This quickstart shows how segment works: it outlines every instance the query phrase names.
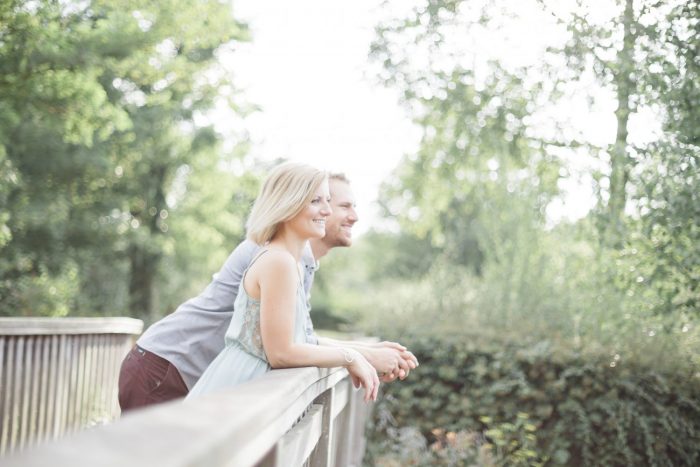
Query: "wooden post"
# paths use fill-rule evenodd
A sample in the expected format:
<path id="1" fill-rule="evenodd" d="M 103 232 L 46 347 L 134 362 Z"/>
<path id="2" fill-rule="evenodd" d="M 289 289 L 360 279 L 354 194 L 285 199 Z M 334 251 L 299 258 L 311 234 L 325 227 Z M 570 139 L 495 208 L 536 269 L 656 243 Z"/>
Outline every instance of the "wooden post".
<path id="1" fill-rule="evenodd" d="M 332 387 L 316 398 L 315 403 L 323 405 L 322 422 L 322 433 L 317 446 L 310 458 L 310 467 L 331 467 L 332 440 L 333 428 L 333 419 L 332 415 L 334 394 L 335 387 Z"/>
<path id="2" fill-rule="evenodd" d="M 335 465 L 340 466 L 349 466 L 353 465 L 351 460 L 352 458 L 352 450 L 354 446 L 355 428 L 355 424 L 357 419 L 358 399 L 351 381 L 348 379 L 346 383 L 349 387 L 349 394 L 347 406 L 344 411 L 343 429 L 338 433 L 340 437 L 338 441 L 338 448 L 336 458 Z"/>

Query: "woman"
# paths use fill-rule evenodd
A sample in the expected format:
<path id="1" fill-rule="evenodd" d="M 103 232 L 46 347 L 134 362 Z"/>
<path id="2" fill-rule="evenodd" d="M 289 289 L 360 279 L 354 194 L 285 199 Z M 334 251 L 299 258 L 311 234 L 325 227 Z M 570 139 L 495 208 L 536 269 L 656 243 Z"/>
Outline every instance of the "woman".
<path id="1" fill-rule="evenodd" d="M 274 368 L 313 366 L 324 367 L 344 366 L 348 369 L 354 384 L 365 388 L 365 401 L 376 400 L 379 384 L 376 371 L 359 352 L 353 349 L 319 346 L 306 343 L 305 324 L 308 312 L 299 261 L 309 238 L 322 238 L 325 234 L 325 219 L 331 213 L 327 174 L 307 165 L 287 163 L 275 168 L 264 183 L 254 205 L 247 223 L 247 237 L 254 242 L 265 247 L 252 262 L 244 274 L 234 306 L 233 318 L 226 334 L 226 346 L 211 364 L 189 393 L 188 398 L 238 384 L 256 377 Z"/>

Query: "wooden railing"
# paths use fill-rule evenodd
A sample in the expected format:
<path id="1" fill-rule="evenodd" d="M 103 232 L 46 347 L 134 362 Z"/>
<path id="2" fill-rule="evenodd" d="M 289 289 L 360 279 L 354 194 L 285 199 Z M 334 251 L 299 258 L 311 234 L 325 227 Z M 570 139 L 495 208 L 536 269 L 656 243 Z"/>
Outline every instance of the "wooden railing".
<path id="1" fill-rule="evenodd" d="M 92 428 L 59 441 L 40 446 L 3 460 L 3 467 L 72 467 L 79 466 L 128 467 L 258 466 L 360 466 L 364 448 L 364 429 L 370 406 L 362 402 L 362 392 L 352 388 L 346 369 L 297 368 L 271 371 L 262 377 L 222 392 L 191 400 L 171 402 L 131 412 L 113 423 Z"/>
<path id="2" fill-rule="evenodd" d="M 143 322 L 129 318 L 0 318 L 0 456 L 16 452 L 38 443 L 56 439 L 73 431 L 112 420 L 119 415 L 116 393 L 119 365 L 130 348 L 134 335 L 141 333 Z"/>

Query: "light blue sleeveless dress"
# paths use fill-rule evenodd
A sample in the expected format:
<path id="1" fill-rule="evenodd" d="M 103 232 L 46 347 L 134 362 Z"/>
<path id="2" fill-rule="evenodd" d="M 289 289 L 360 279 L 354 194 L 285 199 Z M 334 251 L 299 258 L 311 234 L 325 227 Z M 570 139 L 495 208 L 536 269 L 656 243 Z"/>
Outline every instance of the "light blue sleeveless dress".
<path id="1" fill-rule="evenodd" d="M 260 325 L 260 301 L 248 295 L 243 285 L 248 270 L 260 256 L 268 250 L 264 250 L 252 261 L 242 276 L 238 293 L 234 303 L 233 317 L 225 335 L 225 347 L 211 363 L 186 397 L 191 398 L 234 386 L 262 375 L 271 369 L 263 349 Z M 300 280 L 297 289 L 293 338 L 295 343 L 307 343 L 305 325 L 307 321 L 309 312 L 303 285 Z"/>

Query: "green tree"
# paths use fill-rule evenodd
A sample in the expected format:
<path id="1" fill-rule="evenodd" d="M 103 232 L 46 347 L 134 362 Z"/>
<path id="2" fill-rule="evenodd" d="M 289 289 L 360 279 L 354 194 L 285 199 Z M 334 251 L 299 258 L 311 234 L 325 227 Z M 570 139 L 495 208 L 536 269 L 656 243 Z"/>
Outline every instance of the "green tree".
<path id="1" fill-rule="evenodd" d="M 684 137 L 697 135 L 697 118 L 692 109 L 697 98 L 697 60 L 697 33 L 698 11 L 697 1 L 674 1 L 666 2 L 622 0 L 612 0 L 606 5 L 613 12 L 602 20 L 599 6 L 588 2 L 579 2 L 563 7 L 560 3 L 540 0 L 545 10 L 554 14 L 567 28 L 569 39 L 563 47 L 552 47 L 551 53 L 565 56 L 568 71 L 560 74 L 558 79 L 568 82 L 594 77 L 599 87 L 614 96 L 617 106 L 615 111 L 616 129 L 615 140 L 603 151 L 609 153 L 610 165 L 608 178 L 607 198 L 604 202 L 604 237 L 607 244 L 616 247 L 622 247 L 625 240 L 625 210 L 631 197 L 639 188 L 631 178 L 645 149 L 633 146 L 629 140 L 630 117 L 644 108 L 651 108 L 663 117 L 666 134 L 678 134 L 683 142 L 690 142 Z"/>
<path id="2" fill-rule="evenodd" d="M 484 208 L 497 187 L 507 187 L 507 193 L 516 198 L 520 192 L 539 192 L 532 210 L 541 218 L 545 206 L 557 190 L 558 162 L 546 149 L 546 143 L 534 135 L 531 126 L 532 102 L 544 92 L 540 83 L 528 75 L 526 69 L 485 60 L 469 44 L 478 38 L 461 36 L 459 31 L 478 31 L 496 27 L 498 8 L 489 3 L 452 1 L 423 1 L 404 17 L 391 19 L 377 26 L 377 37 L 372 48 L 372 59 L 381 66 L 378 75 L 386 85 L 398 89 L 412 118 L 424 130 L 418 153 L 406 156 L 390 179 L 384 185 L 381 198 L 387 215 L 396 218 L 403 231 L 429 240 L 430 245 L 458 264 L 466 265 L 479 273 L 485 254 L 482 243 Z"/>
<path id="3" fill-rule="evenodd" d="M 192 2 L 169 0 L 150 2 L 124 0 L 80 2 L 4 2 L 0 8 L 0 119 L 3 123 L 0 135 L 0 165 L 3 177 L 12 183 L 0 193 L 5 215 L 4 244 L 0 266 L 1 301 L 10 313 L 33 314 L 65 313 L 74 303 L 79 290 L 87 291 L 95 278 L 106 280 L 119 290 L 125 274 L 129 300 L 97 304 L 106 312 L 128 310 L 143 317 L 154 311 L 153 292 L 161 261 L 172 248 L 168 224 L 178 205 L 174 191 L 186 189 L 189 177 L 181 169 L 186 166 L 207 170 L 213 175 L 221 170 L 214 161 L 220 158 L 219 136 L 203 116 L 221 96 L 218 89 L 232 87 L 231 76 L 217 65 L 218 50 L 246 37 L 245 27 L 233 19 L 230 6 L 216 1 Z M 89 309 L 95 305 L 88 291 L 78 302 Z M 56 283 L 64 283 L 65 294 L 57 299 Z M 239 221 L 237 212 L 223 213 Z"/>
<path id="4" fill-rule="evenodd" d="M 572 8 L 559 19 L 566 26 L 570 36 L 564 47 L 553 47 L 552 53 L 564 55 L 570 73 L 566 73 L 562 78 L 568 82 L 575 81 L 581 77 L 585 79 L 592 74 L 600 87 L 610 92 L 618 102 L 615 112 L 616 130 L 615 139 L 606 150 L 610 160 L 606 206 L 604 212 L 604 237 L 607 244 L 620 246 L 624 236 L 623 225 L 630 172 L 634 165 L 628 141 L 630 115 L 636 111 L 639 104 L 639 90 L 636 79 L 640 65 L 638 52 L 643 41 L 642 28 L 639 22 L 640 11 L 635 9 L 633 0 L 609 1 L 608 8 L 612 7 L 616 12 L 603 22 L 592 19 L 594 6 L 583 2 L 568 6 Z M 553 2 L 541 1 L 545 8 L 556 14 L 559 5 Z"/>
<path id="5" fill-rule="evenodd" d="M 94 54 L 84 44 L 95 33 L 67 10 L 69 6 L 50 3 L 3 2 L 0 25 L 0 94 L 2 127 L 0 150 L 6 157 L 3 168 L 10 181 L 2 211 L 6 214 L 9 242 L 3 246 L 1 272 L 2 279 L 2 301 L 10 312 L 31 313 L 66 313 L 66 300 L 75 288 L 75 262 L 68 251 L 89 235 L 92 224 L 75 222 L 81 202 L 99 196 L 98 184 L 87 184 L 86 180 L 95 179 L 105 170 L 105 159 L 91 153 L 95 143 L 130 125 L 126 112 L 108 100 L 105 90 L 95 79 L 99 73 Z"/>
<path id="6" fill-rule="evenodd" d="M 646 45 L 648 66 L 643 69 L 644 97 L 659 107 L 665 133 L 661 139 L 648 147 L 637 149 L 638 170 L 632 173 L 633 198 L 636 203 L 638 220 L 633 238 L 624 253 L 635 269 L 629 280 L 650 288 L 655 292 L 654 306 L 657 312 L 667 315 L 676 314 L 678 327 L 687 329 L 698 316 L 700 308 L 700 255 L 697 246 L 700 242 L 700 141 L 700 90 L 697 85 L 700 80 L 700 64 L 697 59 L 700 54 L 700 1 L 668 3 L 664 14 L 655 15 L 656 21 L 646 26 L 647 36 L 655 40 Z"/>

